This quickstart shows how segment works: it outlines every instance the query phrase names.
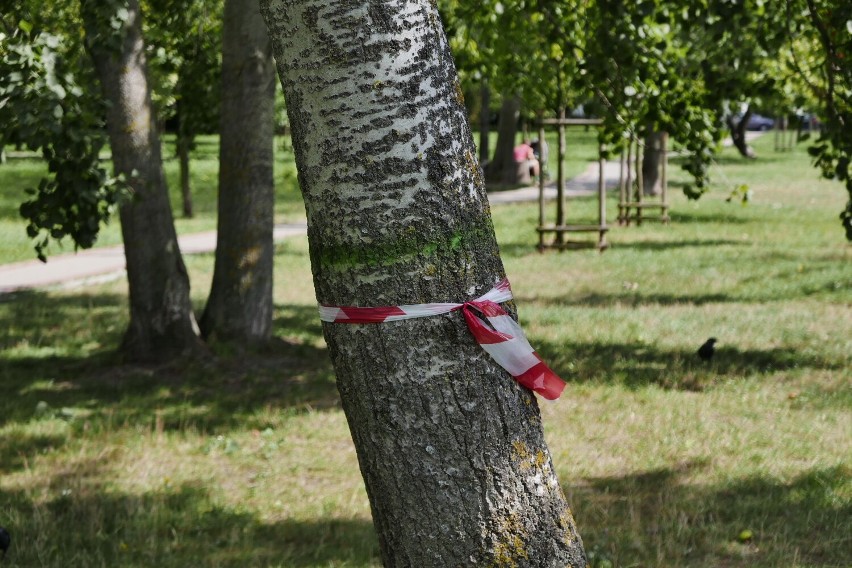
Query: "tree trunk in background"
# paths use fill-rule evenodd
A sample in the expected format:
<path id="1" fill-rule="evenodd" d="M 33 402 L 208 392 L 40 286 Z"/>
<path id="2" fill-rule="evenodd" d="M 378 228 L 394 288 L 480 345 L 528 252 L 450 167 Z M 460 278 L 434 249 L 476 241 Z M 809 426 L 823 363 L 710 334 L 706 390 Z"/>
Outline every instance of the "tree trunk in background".
<path id="1" fill-rule="evenodd" d="M 128 276 L 130 303 L 130 323 L 123 340 L 122 350 L 128 359 L 138 361 L 166 360 L 201 348 L 189 297 L 189 280 L 178 245 L 166 183 L 162 167 L 161 148 L 151 101 L 138 0 L 128 0 L 115 8 L 125 8 L 128 15 L 121 30 L 113 30 L 106 6 L 93 0 L 81 0 L 87 42 L 105 98 L 109 103 L 107 110 L 107 124 L 115 171 L 126 175 L 135 198 L 121 207 L 120 216 Z"/>
<path id="2" fill-rule="evenodd" d="M 750 105 L 738 122 L 733 115 L 728 116 L 726 120 L 730 131 L 733 144 L 742 156 L 751 159 L 755 159 L 756 155 L 753 149 L 748 144 L 746 138 L 746 126 L 753 112 Z"/>
<path id="3" fill-rule="evenodd" d="M 274 193 L 273 170 L 275 72 L 267 30 L 259 11 L 258 0 L 227 0 L 225 4 L 223 42 L 221 126 L 217 248 L 212 288 L 201 322 L 202 334 L 207 338 L 247 345 L 268 339 L 271 333 L 272 317 Z"/>
<path id="4" fill-rule="evenodd" d="M 193 218 L 193 207 L 190 180 L 190 153 L 191 141 L 185 136 L 180 133 L 180 126 L 176 142 L 179 161 L 181 194 L 182 196 L 183 214 L 184 218 Z"/>
<path id="5" fill-rule="evenodd" d="M 300 182 L 306 204 L 311 260 L 318 302 L 325 305 L 372 306 L 461 301 L 478 297 L 504 276 L 489 213 L 489 206 L 453 63 L 435 5 L 432 1 L 380 2 L 341 0 L 262 0 L 287 101 Z M 586 567 L 582 545 L 554 472 L 535 398 L 489 358 L 468 332 L 460 312 L 440 316 L 370 325 L 324 324 L 324 332 L 337 376 L 338 387 L 364 477 L 385 566 L 448 567 L 477 565 Z"/>
<path id="6" fill-rule="evenodd" d="M 513 149 L 514 149 L 521 103 L 519 97 L 505 95 L 503 101 L 499 117 L 498 134 L 494 157 L 488 165 L 486 172 L 490 183 L 509 185 L 518 183 L 518 169 L 514 161 Z"/>
<path id="7" fill-rule="evenodd" d="M 176 149 L 179 161 L 179 176 L 182 200 L 183 218 L 193 218 L 193 207 L 190 180 L 190 150 L 193 142 L 192 137 L 187 135 L 186 121 L 184 107 L 186 103 L 183 99 L 178 99 L 177 104 L 177 116 L 178 124 L 176 138 Z"/>
<path id="8" fill-rule="evenodd" d="M 651 130 L 647 133 L 644 143 L 644 151 L 642 161 L 642 168 L 643 194 L 649 196 L 657 196 L 661 194 L 662 190 L 662 178 L 663 164 L 665 159 L 664 144 L 664 139 L 665 133 Z"/>
<path id="9" fill-rule="evenodd" d="M 482 78 L 481 87 L 480 132 L 479 156 L 480 164 L 485 164 L 489 161 L 490 155 L 490 88 L 486 79 Z"/>

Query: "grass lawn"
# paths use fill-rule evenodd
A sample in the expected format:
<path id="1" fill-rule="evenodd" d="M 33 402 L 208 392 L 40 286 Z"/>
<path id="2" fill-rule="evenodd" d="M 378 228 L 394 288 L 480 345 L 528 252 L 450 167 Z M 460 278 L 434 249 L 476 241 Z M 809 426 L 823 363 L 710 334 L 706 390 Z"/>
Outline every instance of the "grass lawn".
<path id="1" fill-rule="evenodd" d="M 688 202 L 674 189 L 671 226 L 612 227 L 610 251 L 535 252 L 537 204 L 495 205 L 493 211 L 498 238 L 530 343 L 570 382 L 560 401 L 542 404 L 545 429 L 562 486 L 572 506 L 593 567 L 850 567 L 852 562 L 852 252 L 837 219 L 846 195 L 840 184 L 818 180 L 803 149 L 775 154 L 769 135 L 755 142 L 761 159 L 747 164 L 726 150 L 712 173 L 716 186 L 698 202 Z M 126 286 L 122 281 L 68 291 L 22 293 L 0 300 L 0 519 L 15 539 L 4 567 L 183 566 L 380 567 L 367 501 L 316 315 L 305 239 L 298 236 L 276 247 L 275 328 L 278 345 L 252 354 L 218 353 L 215 360 L 153 368 L 117 365 L 112 353 L 126 323 Z M 212 277 L 212 254 L 187 257 L 197 308 L 201 308 Z M 571 200 L 569 217 L 594 219 L 594 199 Z M 748 207 L 724 199 L 739 183 L 749 183 L 754 195 Z M 701 363 L 694 351 L 710 335 L 719 338 L 713 362 Z M 199 219 L 211 220 L 214 201 L 198 196 Z M 215 165 L 192 166 L 214 179 Z M 202 145 L 197 152 L 209 161 L 216 151 Z M 686 180 L 678 167 L 672 167 L 673 184 Z"/>

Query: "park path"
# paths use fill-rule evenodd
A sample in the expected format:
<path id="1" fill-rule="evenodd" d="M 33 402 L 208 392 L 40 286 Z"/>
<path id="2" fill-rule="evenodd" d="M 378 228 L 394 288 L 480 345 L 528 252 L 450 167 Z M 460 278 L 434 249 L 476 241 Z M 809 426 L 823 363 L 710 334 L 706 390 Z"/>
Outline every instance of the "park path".
<path id="1" fill-rule="evenodd" d="M 575 197 L 596 195 L 598 188 L 599 164 L 592 161 L 582 173 L 566 182 L 564 192 L 566 197 Z M 490 204 L 503 203 L 509 203 L 538 200 L 539 190 L 538 185 L 513 190 L 495 191 L 489 192 L 488 196 Z M 609 191 L 618 187 L 620 172 L 620 161 L 608 161 L 605 165 L 604 173 L 605 179 L 605 186 Z M 557 199 L 557 185 L 555 180 L 551 180 L 544 189 L 546 199 Z"/>
<path id="2" fill-rule="evenodd" d="M 0 265 L 0 296 L 18 291 L 33 289 L 65 289 L 104 282 L 123 277 L 125 273 L 125 262 L 123 245 L 114 245 L 49 256 L 47 264 L 36 260 Z M 179 236 L 178 241 L 182 254 L 210 253 L 216 250 L 216 231 L 209 231 Z M 596 191 L 598 166 L 594 162 L 580 175 L 566 183 L 566 196 L 590 195 Z M 491 192 L 487 195 L 491 204 L 533 201 L 538 199 L 538 187 L 526 187 L 520 189 Z M 293 236 L 306 234 L 306 223 L 276 224 L 272 238 L 277 241 Z M 556 184 L 552 183 L 544 189 L 548 198 L 556 198 Z M 612 173 L 607 169 L 607 176 L 614 175 L 617 184 L 618 164 L 613 164 Z"/>
<path id="3" fill-rule="evenodd" d="M 49 256 L 47 264 L 36 260 L 0 265 L 0 296 L 21 290 L 36 289 L 70 288 L 112 280 L 125 276 L 125 262 L 123 244 L 84 250 L 77 252 Z M 178 237 L 179 246 L 183 254 L 209 253 L 215 251 L 216 241 L 216 231 L 207 231 Z M 277 241 L 293 236 L 306 234 L 306 223 L 292 223 L 274 225 L 273 239 Z"/>
<path id="4" fill-rule="evenodd" d="M 23 290 L 69 288 L 102 282 L 123 277 L 125 272 L 125 261 L 122 244 L 50 256 L 46 264 L 36 260 L 0 265 L 0 296 Z M 596 161 L 587 166 L 586 170 L 566 183 L 565 197 L 593 196 L 597 191 L 599 165 Z M 209 253 L 215 251 L 216 231 L 210 231 L 179 236 L 179 246 L 183 254 Z M 490 204 L 513 203 L 537 200 L 539 189 L 536 185 L 517 189 L 489 192 L 488 196 Z M 277 224 L 274 228 L 273 238 L 277 241 L 293 236 L 306 234 L 306 223 Z M 604 167 L 605 183 L 608 191 L 618 186 L 620 172 L 620 161 L 608 161 Z M 545 188 L 545 198 L 556 199 L 556 183 L 552 180 Z M 746 136 L 749 141 L 765 133 L 751 132 Z"/>

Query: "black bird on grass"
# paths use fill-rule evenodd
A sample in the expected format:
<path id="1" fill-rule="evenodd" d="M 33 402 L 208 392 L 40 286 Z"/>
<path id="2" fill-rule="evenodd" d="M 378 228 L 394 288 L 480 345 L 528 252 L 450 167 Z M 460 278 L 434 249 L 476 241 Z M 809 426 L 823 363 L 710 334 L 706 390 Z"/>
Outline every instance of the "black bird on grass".
<path id="1" fill-rule="evenodd" d="M 2 550 L 3 555 L 1 558 L 5 558 L 6 553 L 11 543 L 11 536 L 9 532 L 4 528 L 0 526 L 0 550 Z"/>
<path id="2" fill-rule="evenodd" d="M 713 356 L 715 352 L 714 344 L 718 341 L 715 337 L 710 337 L 697 351 L 698 356 L 704 361 L 709 361 Z"/>

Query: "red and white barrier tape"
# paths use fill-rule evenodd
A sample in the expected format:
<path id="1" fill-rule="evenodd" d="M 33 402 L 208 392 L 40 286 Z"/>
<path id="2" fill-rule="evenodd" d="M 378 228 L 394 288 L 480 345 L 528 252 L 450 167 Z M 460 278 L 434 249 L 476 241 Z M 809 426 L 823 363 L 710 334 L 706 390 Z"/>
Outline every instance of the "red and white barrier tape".
<path id="1" fill-rule="evenodd" d="M 432 316 L 461 310 L 468 327 L 476 340 L 493 359 L 513 376 L 518 383 L 536 392 L 548 400 L 556 400 L 566 385 L 542 360 L 529 343 L 519 325 L 497 304 L 513 298 L 508 280 L 504 279 L 484 295 L 474 300 L 463 303 L 438 303 L 375 307 L 357 307 L 319 306 L 320 319 L 325 322 L 358 324 L 377 323 Z"/>

